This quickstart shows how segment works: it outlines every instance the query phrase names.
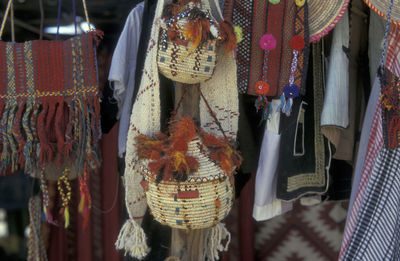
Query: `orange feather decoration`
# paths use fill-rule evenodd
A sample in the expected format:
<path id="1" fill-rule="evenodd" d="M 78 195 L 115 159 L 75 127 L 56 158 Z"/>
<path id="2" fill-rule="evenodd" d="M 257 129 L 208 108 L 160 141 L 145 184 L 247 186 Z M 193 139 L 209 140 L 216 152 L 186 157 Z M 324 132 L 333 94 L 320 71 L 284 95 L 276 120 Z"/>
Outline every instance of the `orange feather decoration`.
<path id="1" fill-rule="evenodd" d="M 225 48 L 225 53 L 229 53 L 229 52 L 233 51 L 236 46 L 237 40 L 236 36 L 234 32 L 234 29 L 231 23 L 227 21 L 223 21 L 219 23 L 219 31 L 221 39 L 221 42 L 224 44 Z"/>

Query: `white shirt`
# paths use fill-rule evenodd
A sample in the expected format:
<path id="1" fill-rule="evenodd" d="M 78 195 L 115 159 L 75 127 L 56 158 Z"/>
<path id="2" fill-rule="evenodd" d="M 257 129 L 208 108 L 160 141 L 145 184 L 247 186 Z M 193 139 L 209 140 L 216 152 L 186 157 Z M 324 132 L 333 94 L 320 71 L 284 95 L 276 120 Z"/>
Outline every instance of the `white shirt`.
<path id="1" fill-rule="evenodd" d="M 109 81 L 114 83 L 114 97 L 118 103 L 118 112 L 117 117 L 120 121 L 118 140 L 118 153 L 121 158 L 126 150 L 126 144 L 129 126 L 130 117 L 132 106 L 132 102 L 135 85 L 135 78 L 136 62 L 139 42 L 142 25 L 142 18 L 144 6 L 144 2 L 140 2 L 129 14 L 122 32 L 120 36 L 113 55 L 108 78 Z"/>

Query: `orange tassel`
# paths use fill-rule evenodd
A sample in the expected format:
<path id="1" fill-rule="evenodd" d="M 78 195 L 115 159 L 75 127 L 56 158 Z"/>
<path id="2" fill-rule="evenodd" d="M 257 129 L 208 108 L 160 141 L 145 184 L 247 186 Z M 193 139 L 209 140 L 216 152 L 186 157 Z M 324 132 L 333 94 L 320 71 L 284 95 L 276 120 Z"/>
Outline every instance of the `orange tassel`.
<path id="1" fill-rule="evenodd" d="M 189 117 L 180 117 L 177 122 L 173 123 L 170 128 L 171 138 L 175 141 L 180 139 L 184 139 L 185 141 L 189 141 L 193 139 L 195 137 L 196 133 L 196 128 L 193 120 Z"/>
<path id="2" fill-rule="evenodd" d="M 222 41 L 225 47 L 225 53 L 228 53 L 234 50 L 235 47 L 237 42 L 236 35 L 235 35 L 233 27 L 231 23 L 227 21 L 224 21 L 219 24 L 219 25 L 221 41 Z"/>

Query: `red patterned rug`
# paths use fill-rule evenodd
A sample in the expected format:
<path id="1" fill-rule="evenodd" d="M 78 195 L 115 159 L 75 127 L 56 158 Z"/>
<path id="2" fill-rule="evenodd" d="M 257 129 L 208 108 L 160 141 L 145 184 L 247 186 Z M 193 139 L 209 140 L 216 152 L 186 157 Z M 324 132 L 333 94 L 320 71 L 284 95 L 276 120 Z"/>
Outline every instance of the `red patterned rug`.
<path id="1" fill-rule="evenodd" d="M 223 261 L 250 261 L 252 260 L 261 261 L 332 261 L 337 260 L 343 233 L 347 212 L 347 202 L 327 202 L 322 204 L 310 207 L 301 206 L 300 204 L 295 204 L 294 209 L 286 214 L 264 222 L 253 222 L 254 232 L 253 257 L 243 255 L 243 252 L 250 253 L 243 244 L 243 240 L 239 243 L 241 235 L 238 234 L 239 210 L 239 205 L 235 206 L 226 222 L 232 235 L 232 241 L 228 253 L 223 257 Z"/>

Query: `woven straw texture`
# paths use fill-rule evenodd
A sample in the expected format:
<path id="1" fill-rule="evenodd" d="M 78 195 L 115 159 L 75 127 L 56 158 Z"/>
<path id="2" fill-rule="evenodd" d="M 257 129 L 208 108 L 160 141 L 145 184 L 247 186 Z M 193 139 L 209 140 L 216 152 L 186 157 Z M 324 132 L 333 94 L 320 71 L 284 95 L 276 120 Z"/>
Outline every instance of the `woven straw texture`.
<path id="1" fill-rule="evenodd" d="M 387 19 L 387 15 L 389 10 L 390 4 L 390 0 L 364 0 L 365 3 L 374 11 L 384 18 Z M 400 0 L 394 0 L 392 9 L 391 18 L 391 22 L 396 25 L 400 26 Z"/>
<path id="2" fill-rule="evenodd" d="M 216 46 L 216 40 L 210 40 L 198 46 L 195 50 L 190 50 L 194 43 L 190 42 L 187 45 L 179 43 L 175 43 L 170 40 L 168 36 L 168 26 L 164 25 L 160 30 L 160 36 L 158 48 L 158 54 L 157 61 L 160 73 L 161 73 L 166 77 L 174 81 L 189 84 L 194 84 L 204 82 L 212 77 L 216 64 L 216 55 L 217 51 Z M 185 40 L 183 35 L 183 29 L 188 21 L 186 17 L 182 19 L 178 19 L 177 24 L 179 30 L 178 34 L 181 39 Z M 204 10 L 208 13 L 210 13 L 210 8 L 207 0 L 202 3 L 202 10 Z M 166 40 L 166 45 L 163 44 L 163 39 Z"/>
<path id="3" fill-rule="evenodd" d="M 144 178 L 148 181 L 148 189 L 146 193 L 147 202 L 155 219 L 162 224 L 181 229 L 197 229 L 210 227 L 216 224 L 227 216 L 232 207 L 234 191 L 233 182 L 233 177 L 228 177 L 220 167 L 209 158 L 207 149 L 201 143 L 200 139 L 195 139 L 189 143 L 188 154 L 189 155 L 197 158 L 200 166 L 197 172 L 193 174 L 186 182 L 166 181 L 161 181 L 158 185 L 154 179 L 155 175 L 150 172 L 143 167 Z M 178 191 L 185 193 L 189 191 L 198 193 L 198 197 L 192 198 L 179 198 Z"/>
<path id="4" fill-rule="evenodd" d="M 203 82 L 211 78 L 213 74 L 216 63 L 216 40 L 212 40 L 208 41 L 194 50 L 195 51 L 190 51 L 192 44 L 191 42 L 186 46 L 175 43 L 168 39 L 167 42 L 167 48 L 164 48 L 160 43 L 158 49 L 158 59 L 157 59 L 159 70 L 166 77 L 174 81 L 183 83 L 192 84 Z"/>
<path id="5" fill-rule="evenodd" d="M 309 0 L 307 1 L 309 9 L 308 17 L 310 37 L 310 42 L 314 42 L 319 40 L 335 27 L 335 26 L 340 20 L 343 16 L 346 11 L 349 4 L 350 0 Z"/>

